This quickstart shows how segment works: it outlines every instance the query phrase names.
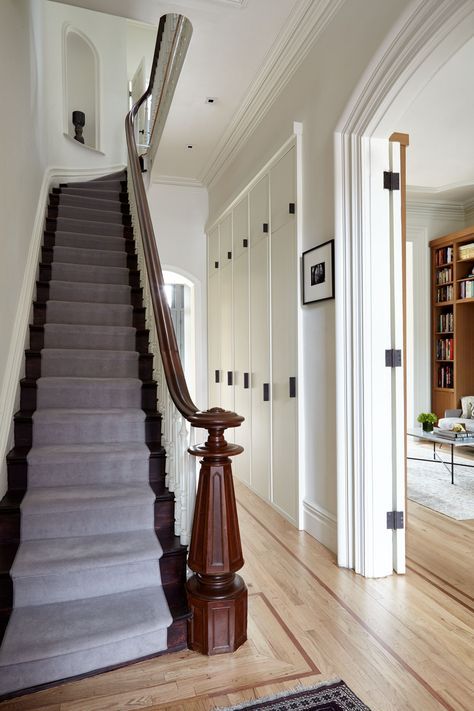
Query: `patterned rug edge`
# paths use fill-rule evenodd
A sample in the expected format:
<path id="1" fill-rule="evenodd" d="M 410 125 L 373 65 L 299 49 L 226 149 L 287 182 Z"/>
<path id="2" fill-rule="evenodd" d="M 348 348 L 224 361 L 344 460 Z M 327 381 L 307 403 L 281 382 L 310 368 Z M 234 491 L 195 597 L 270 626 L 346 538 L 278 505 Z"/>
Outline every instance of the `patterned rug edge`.
<path id="1" fill-rule="evenodd" d="M 370 711 L 369 707 L 365 705 L 345 683 L 341 678 L 337 677 L 332 679 L 326 680 L 315 685 L 307 686 L 300 685 L 290 690 L 267 696 L 250 700 L 233 706 L 223 707 L 216 707 L 213 711 L 241 711 L 246 709 L 259 708 L 259 705 L 274 702 L 283 701 L 296 694 L 301 695 L 310 692 L 316 692 L 323 691 L 326 687 L 329 691 L 332 687 L 336 690 L 342 688 L 350 693 L 358 704 L 357 706 L 352 705 L 347 707 L 356 711 Z M 308 710 L 315 707 L 305 706 Z"/>

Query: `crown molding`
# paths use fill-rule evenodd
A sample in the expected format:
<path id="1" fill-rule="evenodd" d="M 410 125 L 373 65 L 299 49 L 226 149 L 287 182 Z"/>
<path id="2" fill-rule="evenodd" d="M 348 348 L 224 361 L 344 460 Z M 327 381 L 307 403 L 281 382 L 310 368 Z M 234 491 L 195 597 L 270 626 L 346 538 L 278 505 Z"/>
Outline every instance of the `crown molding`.
<path id="1" fill-rule="evenodd" d="M 292 12 L 290 20 L 270 50 L 262 67 L 242 101 L 240 108 L 222 136 L 200 176 L 201 182 L 207 186 L 213 183 L 232 160 L 264 116 L 305 58 L 318 37 L 345 0 L 300 0 L 298 7 Z"/>
<path id="2" fill-rule="evenodd" d="M 169 185 L 181 187 L 186 187 L 201 188 L 205 187 L 199 179 L 178 176 L 160 175 L 160 174 L 153 178 L 151 182 L 155 184 Z"/>
<path id="3" fill-rule="evenodd" d="M 465 209 L 463 203 L 457 202 L 451 202 L 438 200 L 429 200 L 425 199 L 421 200 L 407 198 L 407 215 L 414 217 L 426 217 L 456 219 L 463 221 L 465 216 Z"/>

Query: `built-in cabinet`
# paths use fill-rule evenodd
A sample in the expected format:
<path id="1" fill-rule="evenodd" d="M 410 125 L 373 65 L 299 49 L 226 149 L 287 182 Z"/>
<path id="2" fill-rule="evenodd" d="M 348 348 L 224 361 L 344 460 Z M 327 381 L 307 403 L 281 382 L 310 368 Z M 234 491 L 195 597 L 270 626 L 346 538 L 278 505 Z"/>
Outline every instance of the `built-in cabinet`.
<path id="1" fill-rule="evenodd" d="M 233 460 L 234 474 L 298 525 L 299 491 L 298 448 L 298 273 L 296 175 L 296 148 L 292 145 L 262 173 L 224 214 L 208 234 L 209 405 L 234 410 L 246 418 L 243 425 L 228 433 L 228 437 L 244 447 L 244 453 Z"/>
<path id="2" fill-rule="evenodd" d="M 446 409 L 456 409 L 460 407 L 460 397 L 474 394 L 474 226 L 430 241 L 432 265 L 432 409 L 439 417 L 443 417 Z"/>

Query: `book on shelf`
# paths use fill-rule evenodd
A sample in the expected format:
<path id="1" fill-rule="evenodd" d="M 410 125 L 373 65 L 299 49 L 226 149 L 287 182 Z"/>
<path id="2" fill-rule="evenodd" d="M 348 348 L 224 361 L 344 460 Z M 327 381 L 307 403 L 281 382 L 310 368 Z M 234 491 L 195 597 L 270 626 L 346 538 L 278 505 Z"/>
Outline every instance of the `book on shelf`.
<path id="1" fill-rule="evenodd" d="M 459 246 L 459 256 L 460 260 L 474 259 L 474 242 L 468 244 Z"/>
<path id="2" fill-rule="evenodd" d="M 436 274 L 436 284 L 445 284 L 449 282 L 452 282 L 453 278 L 452 267 L 447 267 L 439 270 Z"/>
<path id="3" fill-rule="evenodd" d="M 474 298 L 474 275 L 462 280 L 459 284 L 459 298 L 461 299 L 470 298 Z"/>
<path id="4" fill-rule="evenodd" d="M 454 315 L 452 311 L 451 312 L 440 314 L 438 320 L 438 331 L 442 333 L 452 333 L 454 330 Z"/>
<path id="5" fill-rule="evenodd" d="M 442 248 L 436 251 L 435 259 L 436 265 L 444 265 L 452 262 L 453 258 L 453 246 Z"/>
<path id="6" fill-rule="evenodd" d="M 451 301 L 453 298 L 453 285 L 448 285 L 446 286 L 437 287 L 436 292 L 436 302 L 441 303 L 447 301 Z"/>
<path id="7" fill-rule="evenodd" d="M 436 356 L 437 360 L 454 360 L 454 338 L 438 338 L 436 346 Z"/>
<path id="8" fill-rule="evenodd" d="M 443 388 L 451 388 L 454 386 L 453 367 L 452 365 L 444 365 L 438 368 L 438 387 Z"/>

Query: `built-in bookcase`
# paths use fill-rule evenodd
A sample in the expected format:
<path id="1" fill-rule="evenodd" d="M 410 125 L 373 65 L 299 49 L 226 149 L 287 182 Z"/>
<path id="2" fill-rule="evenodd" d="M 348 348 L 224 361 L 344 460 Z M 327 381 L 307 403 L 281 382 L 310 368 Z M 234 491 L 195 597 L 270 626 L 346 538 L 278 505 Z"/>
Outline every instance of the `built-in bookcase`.
<path id="1" fill-rule="evenodd" d="M 430 241 L 432 270 L 432 411 L 442 418 L 446 409 L 459 408 L 461 396 L 474 394 L 474 226 L 464 230 Z"/>

